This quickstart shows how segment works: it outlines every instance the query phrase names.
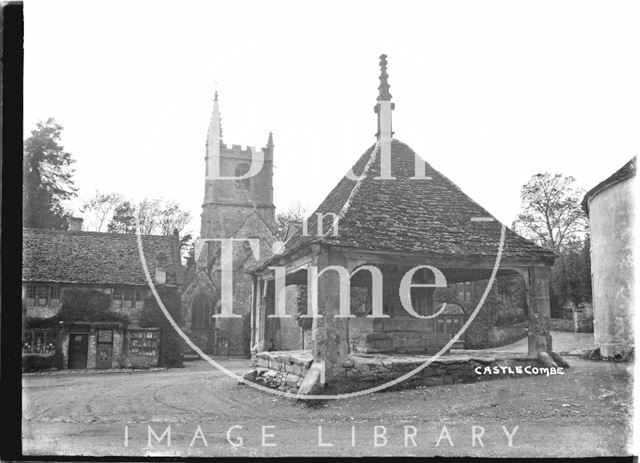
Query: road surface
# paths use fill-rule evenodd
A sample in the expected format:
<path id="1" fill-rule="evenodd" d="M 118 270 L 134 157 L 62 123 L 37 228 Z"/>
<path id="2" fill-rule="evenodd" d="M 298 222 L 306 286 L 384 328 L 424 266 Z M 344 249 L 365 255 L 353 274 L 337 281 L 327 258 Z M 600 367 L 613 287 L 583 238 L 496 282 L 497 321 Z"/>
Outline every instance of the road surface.
<path id="1" fill-rule="evenodd" d="M 23 444 L 25 454 L 108 455 L 253 456 L 392 455 L 469 455 L 487 457 L 525 456 L 581 456 L 622 455 L 626 453 L 630 407 L 630 365 L 616 363 L 594 362 L 573 358 L 565 375 L 529 377 L 378 393 L 351 399 L 328 402 L 313 408 L 242 385 L 202 361 L 188 362 L 186 368 L 163 371 L 87 374 L 24 375 L 23 380 Z M 243 372 L 249 367 L 249 360 L 230 360 L 224 362 L 232 371 Z M 159 437 L 169 428 L 171 442 L 168 446 L 167 433 L 159 444 L 152 433 Z"/>

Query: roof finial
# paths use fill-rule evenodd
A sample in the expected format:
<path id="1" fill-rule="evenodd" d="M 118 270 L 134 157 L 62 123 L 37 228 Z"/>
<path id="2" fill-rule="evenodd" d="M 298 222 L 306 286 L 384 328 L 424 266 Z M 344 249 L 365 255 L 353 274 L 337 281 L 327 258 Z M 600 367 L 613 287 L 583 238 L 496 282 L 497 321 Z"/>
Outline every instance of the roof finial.
<path id="1" fill-rule="evenodd" d="M 268 148 L 273 148 L 274 144 L 273 141 L 273 133 L 271 130 L 269 133 L 267 145 Z"/>
<path id="2" fill-rule="evenodd" d="M 381 54 L 379 58 L 380 58 L 380 65 L 381 73 L 379 78 L 380 80 L 379 90 L 378 101 L 387 101 L 391 100 L 391 95 L 389 91 L 390 86 L 388 82 L 387 65 L 387 54 Z"/>

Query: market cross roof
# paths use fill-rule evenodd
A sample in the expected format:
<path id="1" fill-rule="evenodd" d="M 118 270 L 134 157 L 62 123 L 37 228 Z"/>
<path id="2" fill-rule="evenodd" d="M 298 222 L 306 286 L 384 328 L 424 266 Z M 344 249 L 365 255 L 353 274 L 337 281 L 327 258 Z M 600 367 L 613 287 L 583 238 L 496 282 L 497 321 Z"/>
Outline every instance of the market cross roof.
<path id="1" fill-rule="evenodd" d="M 76 231 L 64 231 L 29 228 L 23 228 L 22 281 L 92 284 L 147 285 L 138 249 L 137 236 L 133 234 L 124 234 Z M 151 277 L 154 278 L 156 263 L 162 265 L 166 272 L 166 283 L 172 285 L 179 283 L 181 272 L 178 235 L 161 236 L 157 235 L 142 235 L 143 250 Z"/>
<path id="2" fill-rule="evenodd" d="M 352 169 L 354 177 L 364 176 L 359 182 L 344 176 L 307 221 L 308 236 L 303 236 L 301 230 L 286 241 L 284 252 L 269 259 L 261 268 L 275 263 L 282 257 L 306 245 L 317 242 L 360 249 L 412 253 L 446 257 L 483 257 L 496 256 L 499 243 L 502 224 L 446 177 L 419 157 L 419 162 L 424 164 L 424 178 L 410 178 L 415 176 L 416 154 L 409 146 L 394 138 L 391 143 L 391 174 L 394 178 L 380 179 L 380 151 L 378 143 L 368 149 L 358 160 Z M 553 259 L 555 255 L 552 251 L 537 245 L 507 228 L 503 253 L 503 258 Z M 322 226 L 323 236 L 317 236 L 317 212 L 339 215 L 338 236 L 333 236 L 331 227 L 333 223 L 331 216 L 324 216 Z"/>

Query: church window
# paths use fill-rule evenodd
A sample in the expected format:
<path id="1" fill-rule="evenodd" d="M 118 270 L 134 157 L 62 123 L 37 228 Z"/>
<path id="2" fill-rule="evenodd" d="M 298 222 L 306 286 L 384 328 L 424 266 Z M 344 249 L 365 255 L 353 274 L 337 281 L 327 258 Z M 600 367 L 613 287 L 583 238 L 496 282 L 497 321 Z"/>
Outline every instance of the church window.
<path id="1" fill-rule="evenodd" d="M 241 163 L 236 167 L 235 172 L 235 177 L 239 177 L 246 174 L 249 171 L 250 167 L 247 163 Z M 250 189 L 251 184 L 250 183 L 250 178 L 244 178 L 240 179 L 236 179 L 236 188 L 246 190 Z"/>

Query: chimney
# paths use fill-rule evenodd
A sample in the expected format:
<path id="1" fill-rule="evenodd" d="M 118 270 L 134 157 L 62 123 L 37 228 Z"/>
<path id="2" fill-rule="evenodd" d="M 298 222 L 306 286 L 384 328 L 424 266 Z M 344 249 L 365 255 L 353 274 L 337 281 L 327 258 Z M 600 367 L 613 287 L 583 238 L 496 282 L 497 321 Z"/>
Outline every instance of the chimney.
<path id="1" fill-rule="evenodd" d="M 160 252 L 156 253 L 155 272 L 155 282 L 158 284 L 166 284 L 166 277 L 167 257 L 164 252 L 160 251 Z"/>
<path id="2" fill-rule="evenodd" d="M 82 231 L 83 219 L 84 218 L 78 217 L 70 217 L 68 223 L 68 227 L 69 231 Z"/>

